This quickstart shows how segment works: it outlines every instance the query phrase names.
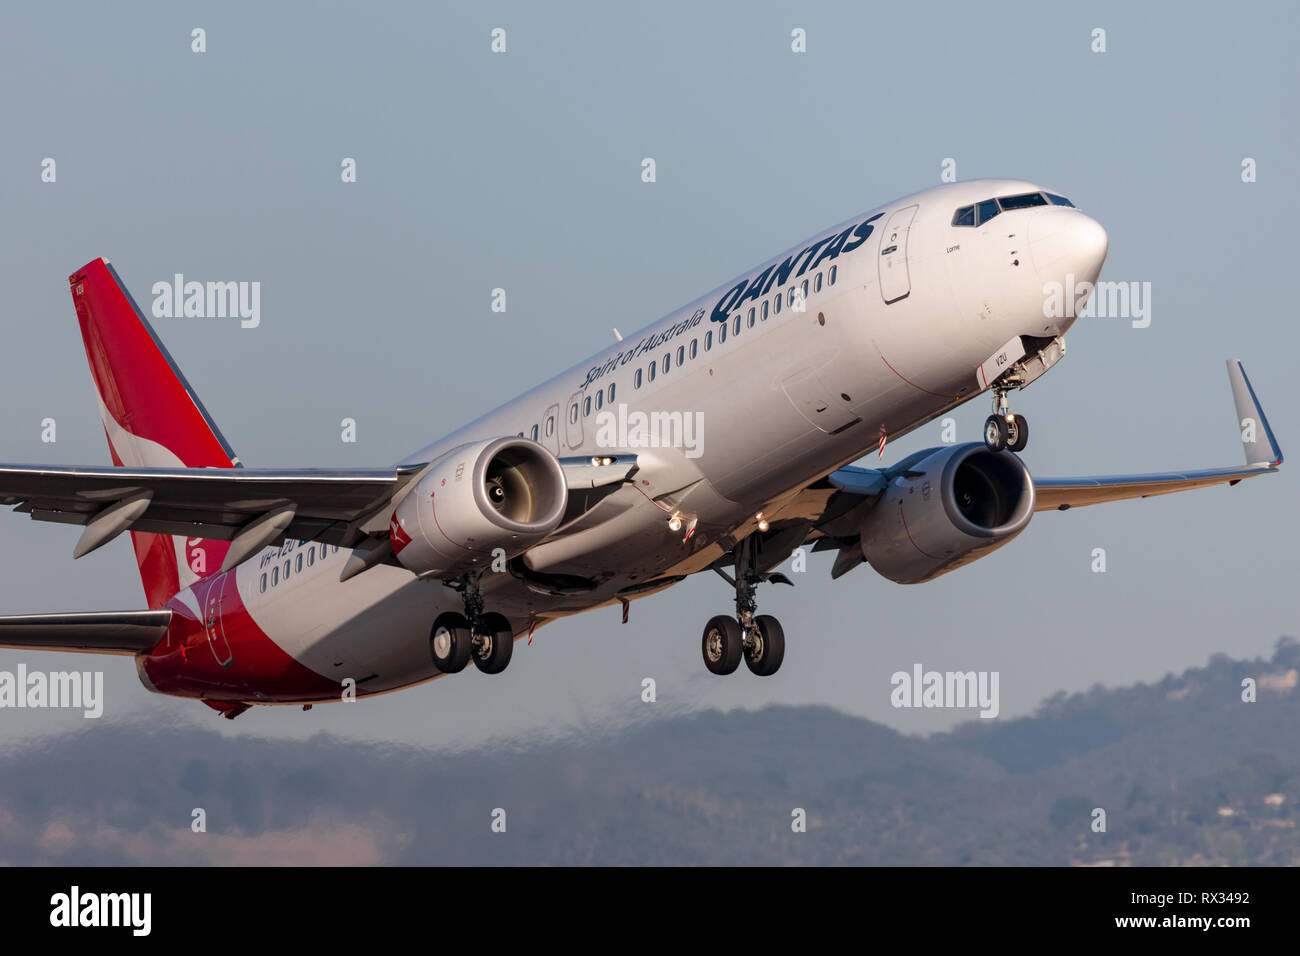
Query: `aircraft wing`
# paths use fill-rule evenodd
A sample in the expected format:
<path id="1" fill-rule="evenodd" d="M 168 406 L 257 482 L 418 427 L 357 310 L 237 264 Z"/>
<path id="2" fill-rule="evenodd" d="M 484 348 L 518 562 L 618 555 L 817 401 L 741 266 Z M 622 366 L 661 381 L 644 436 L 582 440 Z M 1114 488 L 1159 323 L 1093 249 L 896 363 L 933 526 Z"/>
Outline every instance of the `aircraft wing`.
<path id="1" fill-rule="evenodd" d="M 367 519 L 379 514 L 423 470 L 424 465 L 371 470 L 295 470 L 85 467 L 0 465 L 0 502 L 39 520 L 86 525 L 87 530 L 74 555 L 80 557 L 126 530 L 231 541 L 258 519 L 275 513 L 278 533 L 265 542 L 294 538 L 347 546 L 365 537 L 360 529 Z"/>
<path id="2" fill-rule="evenodd" d="M 1240 360 L 1229 359 L 1227 365 L 1246 462 L 1243 466 L 1180 472 L 1072 478 L 1034 478 L 1036 494 L 1036 511 L 1060 510 L 1112 501 L 1168 494 L 1218 484 L 1234 484 L 1246 478 L 1276 472 L 1282 463 L 1283 456 Z"/>
<path id="3" fill-rule="evenodd" d="M 1240 360 L 1230 359 L 1227 368 L 1246 460 L 1244 465 L 1210 469 L 1144 474 L 1058 478 L 1034 478 L 1037 511 L 1060 510 L 1112 501 L 1168 494 L 1220 484 L 1232 485 L 1245 479 L 1278 471 L 1284 457 Z M 931 448 L 916 452 L 884 470 L 850 466 L 838 469 L 806 489 L 780 513 L 789 519 L 809 521 L 811 530 L 805 541 L 815 542 L 815 550 L 840 550 L 832 576 L 837 578 L 861 562 L 861 550 L 854 545 L 863 510 L 871 508 L 881 493 L 898 477 L 938 449 Z"/>
<path id="4" fill-rule="evenodd" d="M 127 530 L 236 542 L 223 565 L 229 567 L 263 547 L 289 538 L 352 547 L 364 542 L 372 533 L 386 531 L 391 510 L 428 466 L 422 463 L 383 469 L 342 470 L 324 469 L 284 470 L 259 469 L 71 467 L 0 464 L 0 502 L 37 520 L 86 525 L 73 557 L 81 557 Z M 611 467 L 596 468 L 588 457 L 561 460 L 573 506 L 580 509 L 593 492 L 620 481 L 636 467 L 636 456 L 624 455 Z"/>
<path id="5" fill-rule="evenodd" d="M 1062 478 L 1034 478 L 1037 511 L 1060 510 L 1112 501 L 1167 494 L 1220 484 L 1232 485 L 1244 479 L 1276 472 L 1283 461 L 1283 455 L 1239 359 L 1229 359 L 1227 365 L 1246 461 L 1242 466 L 1160 473 Z M 929 449 L 912 455 L 888 469 L 870 469 L 850 465 L 831 473 L 824 482 L 845 495 L 875 498 L 897 476 L 907 471 L 911 464 L 936 450 Z"/>

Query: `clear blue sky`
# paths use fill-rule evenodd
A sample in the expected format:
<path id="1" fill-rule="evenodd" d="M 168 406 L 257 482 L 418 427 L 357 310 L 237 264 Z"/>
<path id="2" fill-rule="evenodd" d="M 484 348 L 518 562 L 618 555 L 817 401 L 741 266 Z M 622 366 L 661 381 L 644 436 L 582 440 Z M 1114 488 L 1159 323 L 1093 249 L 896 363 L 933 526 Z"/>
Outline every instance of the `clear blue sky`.
<path id="1" fill-rule="evenodd" d="M 816 701 L 919 733 L 970 715 L 892 710 L 888 675 L 911 666 L 1001 671 L 1002 716 L 1023 715 L 1056 691 L 1156 679 L 1220 652 L 1253 657 L 1296 629 L 1296 495 L 1300 472 L 1300 385 L 1293 300 L 1297 217 L 1297 13 L 1294 4 L 885 5 L 835 4 L 139 4 L 38 4 L 0 12 L 0 105 L 1 460 L 103 464 L 108 458 L 65 277 L 93 256 L 108 256 L 143 304 L 154 282 L 172 277 L 262 282 L 261 327 L 212 320 L 158 320 L 158 331 L 236 450 L 250 465 L 387 465 L 608 343 L 612 326 L 633 330 L 832 222 L 939 181 L 942 160 L 955 158 L 959 178 L 1025 177 L 1062 191 L 1108 228 L 1111 250 L 1102 278 L 1152 283 L 1152 325 L 1140 330 L 1119 319 L 1082 320 L 1069 334 L 1067 360 L 1015 401 L 1035 429 L 1026 460 L 1037 475 L 1069 475 L 1234 464 L 1240 455 L 1223 359 L 1242 357 L 1283 447 L 1298 459 L 1277 477 L 1165 499 L 1041 515 L 1005 550 L 931 584 L 900 588 L 863 567 L 831 583 L 828 557 L 816 556 L 794 589 L 764 589 L 763 608 L 782 617 L 791 646 L 778 679 L 709 678 L 697 650 L 704 619 L 731 606 L 727 589 L 712 574 L 635 605 L 627 627 L 612 608 L 543 629 L 502 678 L 468 674 L 351 707 L 255 710 L 227 727 L 231 734 L 297 735 L 320 731 L 439 744 L 617 726 L 673 710 Z M 141 590 L 126 539 L 73 564 L 75 530 L 0 514 L 0 613 L 141 607 Z M 214 721 L 201 705 L 146 694 L 127 660 L 81 659 L 109 671 L 106 721 Z M 79 715 L 5 712 L 0 742 L 83 727 Z M 0 651 L 0 668 L 68 666 L 64 658 Z M 961 440 L 974 440 L 988 408 L 982 399 L 957 415 Z M 940 438 L 937 424 L 888 449 L 893 460 Z M 645 676 L 658 681 L 658 712 L 638 699 Z M 489 53 L 491 28 L 507 30 L 507 54 Z M 359 183 L 340 183 L 342 158 L 357 159 Z M 341 418 L 357 419 L 359 442 L 340 442 Z M 1092 548 L 1107 549 L 1108 573 L 1090 573 Z M 508 312 L 489 311 L 492 288 L 507 289 Z M 1242 158 L 1258 161 L 1258 183 L 1240 181 Z M 57 419 L 57 444 L 40 442 L 43 418 Z M 807 30 L 807 54 L 789 51 L 794 27 Z M 207 53 L 190 52 L 192 28 L 207 30 Z M 1092 28 L 1107 30 L 1107 53 L 1090 52 Z M 57 183 L 40 182 L 42 158 L 57 160 Z M 639 180 L 645 156 L 656 158 L 658 183 Z"/>

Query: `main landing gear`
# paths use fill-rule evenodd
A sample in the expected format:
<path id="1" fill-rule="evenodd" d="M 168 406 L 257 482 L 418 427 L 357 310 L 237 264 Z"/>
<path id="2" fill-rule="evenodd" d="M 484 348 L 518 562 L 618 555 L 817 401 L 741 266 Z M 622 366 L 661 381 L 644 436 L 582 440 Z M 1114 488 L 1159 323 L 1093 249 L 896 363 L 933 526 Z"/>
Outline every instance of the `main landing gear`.
<path id="1" fill-rule="evenodd" d="M 705 665 L 710 672 L 720 675 L 731 674 L 737 669 L 742 658 L 752 673 L 758 676 L 770 676 L 776 673 L 784 659 L 785 645 L 784 631 L 775 617 L 755 614 L 757 607 L 755 596 L 758 583 L 766 581 L 793 585 L 783 573 L 762 573 L 758 569 L 758 538 L 751 535 L 739 543 L 735 550 L 735 579 L 719 568 L 713 569 L 735 588 L 736 617 L 718 615 L 709 620 L 702 635 L 702 652 Z"/>
<path id="2" fill-rule="evenodd" d="M 1023 450 L 1027 444 L 1029 431 L 1027 421 L 1023 416 L 1009 413 L 1008 409 L 1007 394 L 1014 385 L 995 383 L 993 387 L 994 393 L 993 405 L 994 413 L 986 419 L 984 434 L 985 445 L 991 450 L 998 451 L 1005 449 L 1015 452 Z"/>
<path id="3" fill-rule="evenodd" d="M 466 613 L 446 612 L 436 618 L 430 631 L 430 648 L 434 666 L 444 674 L 460 673 L 471 660 L 480 671 L 486 674 L 497 674 L 505 670 L 511 659 L 514 643 L 514 635 L 510 623 L 503 615 L 492 612 L 485 613 L 477 578 L 467 574 L 457 581 L 447 583 L 461 593 Z"/>

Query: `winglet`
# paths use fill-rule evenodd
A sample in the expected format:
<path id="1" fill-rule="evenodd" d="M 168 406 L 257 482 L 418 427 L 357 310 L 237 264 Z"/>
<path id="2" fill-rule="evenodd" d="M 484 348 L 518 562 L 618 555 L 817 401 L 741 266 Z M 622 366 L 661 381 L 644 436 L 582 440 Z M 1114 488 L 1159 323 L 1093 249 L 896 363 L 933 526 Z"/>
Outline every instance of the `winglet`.
<path id="1" fill-rule="evenodd" d="M 1236 359 L 1228 359 L 1227 367 L 1247 465 L 1277 467 L 1283 462 L 1283 456 L 1264 413 L 1240 361 Z"/>

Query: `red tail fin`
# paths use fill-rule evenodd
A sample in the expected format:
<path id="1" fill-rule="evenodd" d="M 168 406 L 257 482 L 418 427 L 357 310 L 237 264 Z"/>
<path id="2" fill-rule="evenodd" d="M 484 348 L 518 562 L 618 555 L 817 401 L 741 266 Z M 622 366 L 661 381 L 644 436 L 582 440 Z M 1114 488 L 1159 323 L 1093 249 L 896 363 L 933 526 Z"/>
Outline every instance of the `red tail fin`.
<path id="1" fill-rule="evenodd" d="M 71 289 L 113 462 L 120 467 L 239 467 L 238 460 L 109 263 L 97 258 L 70 277 Z M 172 595 L 220 566 L 229 542 L 132 532 L 132 539 L 149 607 L 161 608 Z"/>

